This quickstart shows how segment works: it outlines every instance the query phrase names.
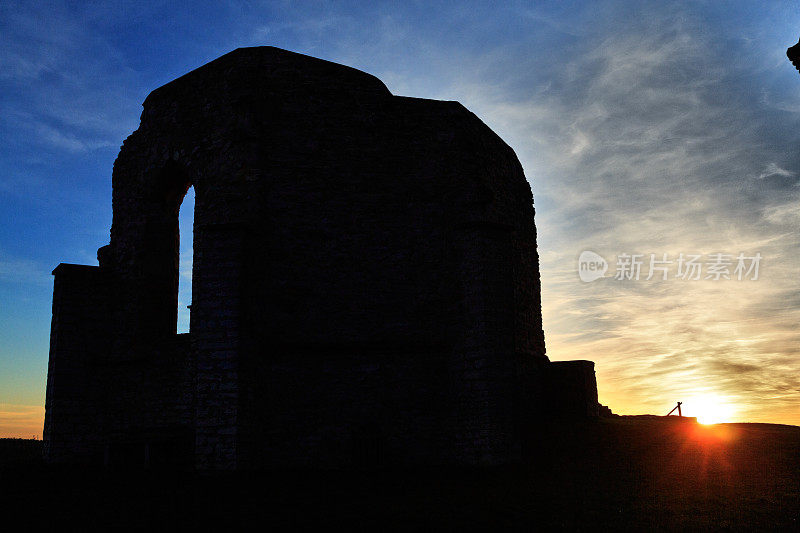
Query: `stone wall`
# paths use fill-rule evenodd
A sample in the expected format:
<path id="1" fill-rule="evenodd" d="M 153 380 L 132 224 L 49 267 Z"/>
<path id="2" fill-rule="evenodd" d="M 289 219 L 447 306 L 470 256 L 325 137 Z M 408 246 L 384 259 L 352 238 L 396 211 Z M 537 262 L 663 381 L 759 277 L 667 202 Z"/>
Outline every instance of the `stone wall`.
<path id="1" fill-rule="evenodd" d="M 43 434 L 45 458 L 50 462 L 67 463 L 100 463 L 102 459 L 102 429 L 99 422 L 103 407 L 99 391 L 103 387 L 95 369 L 106 354 L 109 339 L 109 286 L 107 278 L 98 266 L 61 264 L 53 271 L 54 279 L 53 308 L 45 410 L 46 414 Z"/>
<path id="2" fill-rule="evenodd" d="M 594 367 L 594 362 L 583 360 L 551 362 L 547 369 L 547 397 L 546 404 L 551 417 L 562 419 L 598 418 L 599 414 L 598 392 Z"/>

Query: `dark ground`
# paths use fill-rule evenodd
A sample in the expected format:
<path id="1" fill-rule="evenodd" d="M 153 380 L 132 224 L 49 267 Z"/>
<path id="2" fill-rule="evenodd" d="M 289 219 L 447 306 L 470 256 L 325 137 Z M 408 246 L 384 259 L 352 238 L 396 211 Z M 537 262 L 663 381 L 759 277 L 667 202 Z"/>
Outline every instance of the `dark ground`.
<path id="1" fill-rule="evenodd" d="M 444 469 L 346 473 L 281 472 L 201 477 L 187 474 L 170 476 L 109 474 L 44 468 L 39 459 L 40 441 L 0 440 L 0 505 L 6 526 L 16 514 L 26 530 L 43 526 L 66 530 L 133 528 L 140 530 L 219 526 L 229 529 L 276 526 L 288 528 L 397 530 L 552 529 L 587 530 L 800 530 L 800 427 L 763 424 L 725 424 L 709 426 L 660 418 L 624 417 L 589 423 L 565 425 L 551 431 L 542 439 L 541 460 L 525 467 L 459 470 Z"/>

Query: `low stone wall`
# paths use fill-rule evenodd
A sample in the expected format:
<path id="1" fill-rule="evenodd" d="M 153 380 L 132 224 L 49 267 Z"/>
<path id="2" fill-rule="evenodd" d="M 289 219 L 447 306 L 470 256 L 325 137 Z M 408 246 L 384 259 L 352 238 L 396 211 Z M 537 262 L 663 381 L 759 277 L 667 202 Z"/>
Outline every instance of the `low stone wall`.
<path id="1" fill-rule="evenodd" d="M 594 366 L 594 362 L 586 360 L 576 360 L 574 361 L 566 361 L 552 362 L 547 366 L 548 412 L 553 418 L 595 418 L 599 416 L 599 408 L 597 386 Z"/>

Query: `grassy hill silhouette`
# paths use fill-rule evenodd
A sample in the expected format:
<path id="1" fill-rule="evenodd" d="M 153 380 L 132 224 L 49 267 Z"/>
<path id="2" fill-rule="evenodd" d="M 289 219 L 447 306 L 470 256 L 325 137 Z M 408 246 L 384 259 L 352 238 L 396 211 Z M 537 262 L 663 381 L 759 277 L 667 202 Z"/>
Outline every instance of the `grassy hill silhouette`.
<path id="1" fill-rule="evenodd" d="M 526 466 L 485 469 L 442 469 L 390 471 L 260 472 L 206 477 L 186 473 L 178 474 L 91 472 L 47 469 L 38 458 L 40 441 L 1 440 L 2 502 L 29 525 L 143 528 L 202 525 L 238 526 L 331 527 L 339 525 L 388 529 L 440 528 L 453 529 L 542 527 L 592 530 L 603 529 L 796 529 L 800 523 L 800 427 L 771 424 L 721 424 L 706 427 L 689 419 L 654 417 L 618 417 L 591 422 L 562 424 L 544 429 L 535 460 Z"/>

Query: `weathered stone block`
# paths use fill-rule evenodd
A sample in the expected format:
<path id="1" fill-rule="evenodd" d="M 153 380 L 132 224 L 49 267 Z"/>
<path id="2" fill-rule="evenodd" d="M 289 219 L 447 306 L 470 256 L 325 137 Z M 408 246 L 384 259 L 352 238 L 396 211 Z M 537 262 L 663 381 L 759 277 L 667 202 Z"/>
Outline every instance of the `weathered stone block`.
<path id="1" fill-rule="evenodd" d="M 547 367 L 547 388 L 548 392 L 546 403 L 551 416 L 558 418 L 597 418 L 599 414 L 599 408 L 597 386 L 593 361 L 577 360 L 552 362 Z"/>

